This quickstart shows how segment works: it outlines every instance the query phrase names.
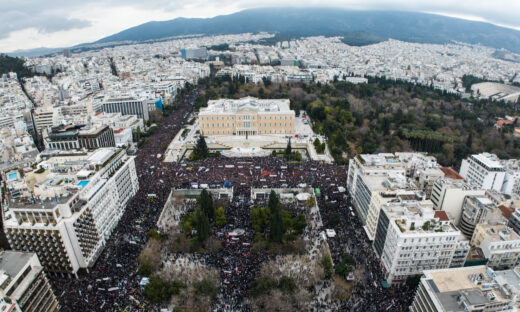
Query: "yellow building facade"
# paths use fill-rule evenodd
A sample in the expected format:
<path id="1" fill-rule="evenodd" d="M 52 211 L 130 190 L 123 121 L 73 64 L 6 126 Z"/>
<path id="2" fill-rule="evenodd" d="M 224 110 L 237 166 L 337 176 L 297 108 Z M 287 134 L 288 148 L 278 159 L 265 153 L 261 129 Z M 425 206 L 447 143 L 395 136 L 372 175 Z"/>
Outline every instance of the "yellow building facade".
<path id="1" fill-rule="evenodd" d="M 254 135 L 266 135 L 291 136 L 295 134 L 295 112 L 289 108 L 290 103 L 288 99 L 274 99 L 262 100 L 250 97 L 246 97 L 238 100 L 226 99 L 208 101 L 208 107 L 201 109 L 198 116 L 200 134 L 206 136 L 228 136 L 235 135 L 239 136 Z"/>

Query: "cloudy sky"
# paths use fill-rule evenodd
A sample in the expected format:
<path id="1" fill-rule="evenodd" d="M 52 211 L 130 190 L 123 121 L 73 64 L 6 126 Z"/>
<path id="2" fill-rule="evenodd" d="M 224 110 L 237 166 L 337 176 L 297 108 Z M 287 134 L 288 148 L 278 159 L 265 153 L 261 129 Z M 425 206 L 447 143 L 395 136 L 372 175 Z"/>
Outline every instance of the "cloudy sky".
<path id="1" fill-rule="evenodd" d="M 247 8 L 279 6 L 313 6 L 327 6 L 361 10 L 402 10 L 435 13 L 474 20 L 485 21 L 520 30 L 520 20 L 518 16 L 520 5 L 520 0 L 468 0 L 464 1 L 448 0 L 437 0 L 433 1 L 419 0 L 304 0 L 297 1 L 277 0 L 258 1 L 246 0 L 145 0 L 0 0 L 0 51 L 9 52 L 20 49 L 29 49 L 43 47 L 64 47 L 87 42 L 91 42 L 133 26 L 154 20 L 167 20 L 179 17 L 212 17 L 217 15 L 228 14 Z"/>

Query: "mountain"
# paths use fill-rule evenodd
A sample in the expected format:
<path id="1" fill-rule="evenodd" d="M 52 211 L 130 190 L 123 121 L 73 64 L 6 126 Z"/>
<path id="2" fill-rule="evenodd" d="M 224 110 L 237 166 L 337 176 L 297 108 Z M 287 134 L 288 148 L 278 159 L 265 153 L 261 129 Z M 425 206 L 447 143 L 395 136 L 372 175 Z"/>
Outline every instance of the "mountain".
<path id="1" fill-rule="evenodd" d="M 40 47 L 42 48 L 38 48 L 23 50 L 18 50 L 11 52 L 6 53 L 7 55 L 15 57 L 25 56 L 26 57 L 35 57 L 56 53 L 60 52 L 64 49 L 62 48 L 50 48 Z"/>
<path id="2" fill-rule="evenodd" d="M 345 37 L 344 42 L 355 45 L 363 45 L 377 42 L 390 38 L 409 42 L 430 43 L 443 43 L 455 41 L 506 49 L 512 52 L 520 53 L 520 31 L 502 27 L 487 23 L 471 21 L 432 14 L 394 11 L 352 11 L 334 8 L 262 8 L 244 10 L 233 14 L 217 16 L 212 18 L 178 18 L 167 21 L 154 21 L 136 26 L 99 40 L 94 44 L 123 41 L 141 41 L 183 35 L 197 34 L 214 35 L 218 34 L 255 33 L 263 31 L 273 33 L 292 38 L 304 36 L 323 35 L 327 36 L 340 35 Z"/>

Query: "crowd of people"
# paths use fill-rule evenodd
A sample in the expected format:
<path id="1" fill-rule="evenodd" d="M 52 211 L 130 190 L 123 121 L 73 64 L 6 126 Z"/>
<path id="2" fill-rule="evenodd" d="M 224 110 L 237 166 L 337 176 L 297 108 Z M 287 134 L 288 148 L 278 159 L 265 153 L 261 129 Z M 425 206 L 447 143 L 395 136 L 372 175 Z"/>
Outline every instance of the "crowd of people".
<path id="1" fill-rule="evenodd" d="M 313 221 L 323 223 L 321 231 L 327 228 L 334 228 L 337 234 L 336 238 L 328 240 L 334 264 L 340 263 L 342 255 L 348 252 L 355 260 L 355 266 L 365 272 L 362 278 L 355 281 L 352 295 L 349 300 L 338 305 L 338 310 L 365 311 L 406 311 L 413 298 L 413 292 L 404 287 L 382 288 L 381 283 L 383 277 L 379 263 L 357 217 L 348 208 L 351 204 L 347 193 L 338 191 L 338 187 L 345 187 L 347 167 L 310 161 L 298 163 L 288 163 L 277 156 L 229 158 L 222 156 L 209 158 L 195 162 L 166 163 L 157 158 L 157 154 L 163 153 L 166 145 L 181 128 L 191 110 L 194 98 L 199 90 L 195 90 L 193 94 L 169 116 L 165 117 L 159 128 L 138 151 L 135 159 L 140 189 L 126 208 L 125 212 L 105 246 L 94 267 L 87 270 L 79 270 L 77 278 L 55 274 L 49 275 L 54 289 L 63 311 L 158 311 L 158 306 L 147 301 L 142 295 L 141 278 L 137 273 L 138 257 L 148 238 L 148 231 L 154 227 L 172 188 L 187 188 L 193 183 L 215 186 L 233 185 L 235 198 L 226 211 L 227 222 L 219 237 L 222 246 L 217 253 L 206 259 L 206 264 L 220 268 L 221 286 L 213 307 L 215 311 L 247 311 L 251 309 L 246 303 L 248 288 L 267 256 L 254 254 L 251 249 L 254 236 L 249 217 L 251 188 L 276 188 L 309 186 L 320 189 L 321 195 L 318 199 L 319 211 L 312 214 Z M 242 235 L 231 237 L 225 234 L 239 228 L 245 230 Z M 330 224 L 330 214 L 338 214 L 341 220 L 335 225 Z M 321 229 L 313 229 L 314 233 Z"/>

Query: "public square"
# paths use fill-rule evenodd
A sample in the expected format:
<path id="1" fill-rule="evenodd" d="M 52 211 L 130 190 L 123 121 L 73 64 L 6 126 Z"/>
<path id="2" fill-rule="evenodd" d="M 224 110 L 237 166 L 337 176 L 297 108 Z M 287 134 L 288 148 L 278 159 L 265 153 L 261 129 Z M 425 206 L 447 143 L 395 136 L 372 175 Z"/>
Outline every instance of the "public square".
<path id="1" fill-rule="evenodd" d="M 250 243 L 253 238 L 249 222 L 249 215 L 251 188 L 295 188 L 304 184 L 314 189 L 319 188 L 322 194 L 317 199 L 318 210 L 308 212 L 311 218 L 305 235 L 313 237 L 329 228 L 335 229 L 336 237 L 327 239 L 333 262 L 337 265 L 343 254 L 348 253 L 354 258 L 356 275 L 349 301 L 333 301 L 327 290 L 329 279 L 309 290 L 313 297 L 309 310 L 324 311 L 405 311 L 413 299 L 413 292 L 404 286 L 387 288 L 381 287 L 382 277 L 380 266 L 358 219 L 350 209 L 350 199 L 347 193 L 343 193 L 337 190 L 346 186 L 346 167 L 321 163 L 310 160 L 299 163 L 286 163 L 284 159 L 275 156 L 230 158 L 224 156 L 209 158 L 196 162 L 162 162 L 157 156 L 165 142 L 169 142 L 182 127 L 191 108 L 195 94 L 190 97 L 160 125 L 159 129 L 137 153 L 136 164 L 140 186 L 139 191 L 127 208 L 122 218 L 94 267 L 87 271 L 81 269 L 77 279 L 66 276 L 50 276 L 57 297 L 64 311 L 159 311 L 159 307 L 147 301 L 142 294 L 141 277 L 137 273 L 138 257 L 148 238 L 149 230 L 155 228 L 160 214 L 172 189 L 189 187 L 191 183 L 221 185 L 229 181 L 233 186 L 233 200 L 226 211 L 227 225 L 223 232 L 242 227 L 246 231 L 238 243 L 222 236 L 221 243 L 223 247 L 215 256 L 205 260 L 205 264 L 216 269 L 222 277 L 217 300 L 210 305 L 213 311 L 248 311 L 253 309 L 243 301 L 247 296 L 249 284 L 268 256 L 251 256 Z M 330 221 L 333 214 L 339 216 L 339 221 L 332 225 Z M 226 275 L 232 268 L 237 268 L 237 274 Z"/>

